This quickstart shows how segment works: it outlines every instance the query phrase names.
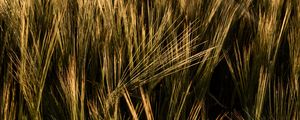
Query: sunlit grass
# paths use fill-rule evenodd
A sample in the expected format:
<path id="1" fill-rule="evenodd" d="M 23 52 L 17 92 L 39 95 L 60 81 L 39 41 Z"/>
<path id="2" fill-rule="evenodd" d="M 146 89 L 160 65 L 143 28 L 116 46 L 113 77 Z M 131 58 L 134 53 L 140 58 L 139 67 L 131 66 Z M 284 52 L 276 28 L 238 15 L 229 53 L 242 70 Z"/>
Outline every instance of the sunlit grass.
<path id="1" fill-rule="evenodd" d="M 299 119 L 300 109 L 299 90 L 300 62 L 300 3 L 296 0 L 238 0 L 192 0 L 188 2 L 184 0 L 148 0 L 144 1 L 134 0 L 68 0 L 64 1 L 54 0 L 0 0 L 0 119 L 8 120 L 15 119 L 67 119 L 76 120 L 91 119 L 95 120 L 102 119 L 145 119 L 149 120 L 158 119 L 177 120 L 188 119 L 192 120 L 199 119 Z M 219 83 L 232 82 L 234 88 Z M 225 75 L 216 74 L 223 71 L 218 68 L 224 68 Z M 231 99 L 230 104 L 222 99 Z M 218 96 L 215 91 L 224 95 Z"/>

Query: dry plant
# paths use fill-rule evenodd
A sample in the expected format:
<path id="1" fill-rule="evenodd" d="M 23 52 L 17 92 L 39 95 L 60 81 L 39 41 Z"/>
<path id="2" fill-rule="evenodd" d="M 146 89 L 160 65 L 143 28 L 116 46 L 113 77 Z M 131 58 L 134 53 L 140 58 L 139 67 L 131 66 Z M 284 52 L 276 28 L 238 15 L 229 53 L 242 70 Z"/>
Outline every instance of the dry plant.
<path id="1" fill-rule="evenodd" d="M 191 120 L 206 119 L 299 119 L 300 111 L 299 87 L 300 67 L 300 7 L 300 2 L 296 0 L 175 0 L 69 0 L 62 1 L 55 0 L 0 0 L 0 119 L 8 120 L 15 119 L 31 119 L 36 120 L 47 119 L 96 120 L 119 119 L 143 119 L 152 120 L 157 119 L 178 120 L 187 119 Z"/>

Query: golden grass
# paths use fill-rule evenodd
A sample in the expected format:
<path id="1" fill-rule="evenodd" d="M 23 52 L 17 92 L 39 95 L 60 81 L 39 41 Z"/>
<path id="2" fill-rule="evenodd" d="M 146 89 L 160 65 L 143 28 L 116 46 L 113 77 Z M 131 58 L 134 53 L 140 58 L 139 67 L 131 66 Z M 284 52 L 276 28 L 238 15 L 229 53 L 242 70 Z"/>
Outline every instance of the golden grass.
<path id="1" fill-rule="evenodd" d="M 145 119 L 149 120 L 160 119 L 187 119 L 191 120 L 200 119 L 299 119 L 300 109 L 299 88 L 300 66 L 300 24 L 300 2 L 296 0 L 192 0 L 188 2 L 184 0 L 147 0 L 143 1 L 135 0 L 68 0 L 64 1 L 54 0 L 0 0 L 0 119 L 8 120 L 13 119 L 69 119 L 76 120 L 91 119 L 95 120 L 102 119 Z M 234 88 L 221 84 L 227 80 Z M 215 90 L 221 94 L 228 93 L 233 93 L 219 96 L 214 92 Z M 221 99 L 229 99 L 232 104 L 226 103 Z M 217 110 L 214 106 L 218 106 L 222 111 Z M 225 75 L 216 74 L 223 71 Z M 220 90 L 214 86 L 221 86 Z"/>

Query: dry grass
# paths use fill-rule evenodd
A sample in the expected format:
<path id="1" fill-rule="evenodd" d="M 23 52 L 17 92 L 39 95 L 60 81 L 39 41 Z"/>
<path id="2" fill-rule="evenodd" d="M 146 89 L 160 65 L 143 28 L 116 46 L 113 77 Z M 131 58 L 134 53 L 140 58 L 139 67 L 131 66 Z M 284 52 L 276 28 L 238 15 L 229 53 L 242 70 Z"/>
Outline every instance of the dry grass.
<path id="1" fill-rule="evenodd" d="M 134 0 L 68 0 L 64 1 L 54 0 L 0 0 L 0 119 L 8 120 L 13 119 L 67 119 L 76 120 L 91 119 L 95 120 L 104 119 L 145 119 L 149 120 L 160 119 L 175 120 L 188 119 L 192 120 L 199 119 L 299 119 L 300 115 L 299 83 L 300 71 L 300 11 L 300 2 L 296 0 L 204 0 L 192 0 L 188 2 L 184 0 L 148 0 L 144 1 Z"/>

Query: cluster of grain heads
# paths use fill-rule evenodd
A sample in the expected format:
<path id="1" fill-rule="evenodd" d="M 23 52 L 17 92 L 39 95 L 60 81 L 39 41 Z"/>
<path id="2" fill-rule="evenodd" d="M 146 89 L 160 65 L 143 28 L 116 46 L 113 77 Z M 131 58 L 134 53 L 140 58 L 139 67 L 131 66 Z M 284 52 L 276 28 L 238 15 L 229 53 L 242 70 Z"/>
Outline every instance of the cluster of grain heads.
<path id="1" fill-rule="evenodd" d="M 293 119 L 297 118 L 297 106 L 296 104 L 299 98 L 296 97 L 298 93 L 296 93 L 297 89 L 295 86 L 299 81 L 294 78 L 295 73 L 288 73 L 289 70 L 283 70 L 282 65 L 289 66 L 289 64 L 283 62 L 290 61 L 291 67 L 284 67 L 294 72 L 294 66 L 298 66 L 299 63 L 294 62 L 295 57 L 295 53 L 298 54 L 293 46 L 300 46 L 294 41 L 298 35 L 293 35 L 296 29 L 300 29 L 293 22 L 300 20 L 290 15 L 293 12 L 298 13 L 296 9 L 294 11 L 292 5 L 295 1 L 283 1 L 279 0 L 271 1 L 261 1 L 257 6 L 258 16 L 257 21 L 253 21 L 258 25 L 253 29 L 257 29 L 257 33 L 248 35 L 249 42 L 246 44 L 241 40 L 235 42 L 233 59 L 229 59 L 231 55 L 225 57 L 234 81 L 234 82 L 244 113 L 248 115 L 247 119 L 255 119 L 270 118 L 283 119 L 281 118 Z M 238 39 L 243 39 L 243 32 L 238 33 Z M 281 58 L 290 52 L 290 58 Z M 287 41 L 289 44 L 289 50 L 285 50 L 285 48 Z M 238 28 L 243 30 L 245 25 Z M 284 76 L 286 74 L 290 74 L 290 77 Z M 243 21 L 246 26 L 248 21 Z M 258 1 L 250 1 L 254 3 Z M 288 104 L 284 105 L 288 100 Z"/>
<path id="2" fill-rule="evenodd" d="M 46 7 L 43 7 L 41 1 L 22 1 L 19 6 L 20 10 L 14 14 L 17 14 L 19 18 L 14 18 L 19 20 L 19 24 L 15 25 L 20 29 L 17 31 L 18 37 L 14 40 L 18 40 L 17 44 L 19 53 L 14 53 L 19 55 L 14 56 L 13 61 L 16 65 L 17 69 L 16 74 L 17 80 L 20 86 L 21 96 L 24 97 L 24 101 L 26 104 L 27 109 L 31 119 L 40 119 L 42 118 L 40 110 L 41 110 L 41 104 L 45 83 L 48 72 L 51 62 L 52 57 L 57 41 L 57 35 L 59 32 L 58 26 L 60 22 L 61 14 L 52 12 L 56 12 L 51 9 L 51 2 L 50 5 Z M 20 113 L 20 117 L 27 115 L 24 113 Z M 41 21 L 41 23 L 33 21 L 36 19 Z"/>
<path id="3" fill-rule="evenodd" d="M 45 119 L 70 119 L 74 120 L 95 119 L 145 119 L 149 120 L 158 119 L 176 120 L 185 119 L 224 119 L 228 118 L 241 119 L 298 119 L 300 108 L 299 90 L 300 58 L 299 26 L 300 16 L 300 3 L 296 0 L 205 0 L 192 0 L 188 2 L 184 0 L 69 0 L 62 1 L 55 0 L 0 0 L 0 119 L 32 119 L 36 120 Z M 219 96 L 213 92 L 215 86 L 221 86 L 221 90 L 233 89 L 232 94 Z M 234 88 L 219 84 L 227 81 L 232 82 Z M 224 78 L 219 73 L 219 68 L 225 69 Z M 228 104 L 221 99 L 231 99 L 232 106 Z M 221 106 L 222 110 L 216 110 L 211 106 Z"/>

